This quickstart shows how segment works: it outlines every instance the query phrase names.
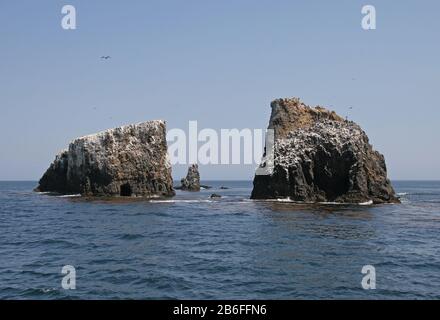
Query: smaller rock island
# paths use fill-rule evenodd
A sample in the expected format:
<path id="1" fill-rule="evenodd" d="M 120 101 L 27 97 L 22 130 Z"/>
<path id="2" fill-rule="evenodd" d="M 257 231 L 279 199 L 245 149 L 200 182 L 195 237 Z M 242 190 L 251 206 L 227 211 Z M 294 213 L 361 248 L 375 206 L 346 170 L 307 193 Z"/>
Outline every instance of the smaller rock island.
<path id="1" fill-rule="evenodd" d="M 181 185 L 180 189 L 182 190 L 189 191 L 200 191 L 201 187 L 200 182 L 200 176 L 197 164 L 192 164 L 188 169 L 187 175 L 186 177 L 181 179 Z"/>
<path id="2" fill-rule="evenodd" d="M 79 138 L 70 143 L 69 147 L 56 156 L 54 161 L 40 180 L 36 191 L 45 192 L 53 192 L 63 194 L 80 194 L 84 196 L 113 196 L 136 197 L 166 197 L 175 195 L 173 187 L 170 162 L 168 157 L 166 137 L 166 124 L 162 119 L 124 126 Z"/>

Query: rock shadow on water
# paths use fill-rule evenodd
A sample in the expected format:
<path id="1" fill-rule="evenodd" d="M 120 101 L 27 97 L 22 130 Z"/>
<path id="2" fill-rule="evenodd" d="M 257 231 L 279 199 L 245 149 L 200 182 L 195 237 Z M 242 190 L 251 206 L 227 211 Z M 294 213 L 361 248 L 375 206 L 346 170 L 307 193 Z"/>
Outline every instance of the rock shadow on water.
<path id="1" fill-rule="evenodd" d="M 258 201 L 258 203 L 268 209 L 275 214 L 280 213 L 303 213 L 310 214 L 314 216 L 318 216 L 323 218 L 327 217 L 336 216 L 355 219 L 364 219 L 368 220 L 373 218 L 377 205 L 342 204 L 312 203 L 306 203 L 283 201 L 278 201 Z"/>
<path id="2" fill-rule="evenodd" d="M 335 205 L 313 204 L 275 203 L 265 203 L 264 206 L 269 210 L 264 210 L 264 214 L 273 223 L 276 229 L 289 229 L 288 233 L 294 237 L 305 234 L 320 239 L 332 239 L 362 241 L 375 238 L 377 234 L 374 223 L 376 208 L 373 206 L 366 207 L 353 205 Z"/>
<path id="3" fill-rule="evenodd" d="M 120 197 L 104 196 L 100 197 L 86 196 L 80 196 L 76 197 L 67 198 L 69 201 L 77 203 L 105 204 L 116 204 L 114 205 L 123 204 L 128 204 L 149 203 L 153 203 L 157 201 L 159 203 L 163 203 L 164 200 L 169 200 L 173 197 L 126 197 L 122 196 Z"/>

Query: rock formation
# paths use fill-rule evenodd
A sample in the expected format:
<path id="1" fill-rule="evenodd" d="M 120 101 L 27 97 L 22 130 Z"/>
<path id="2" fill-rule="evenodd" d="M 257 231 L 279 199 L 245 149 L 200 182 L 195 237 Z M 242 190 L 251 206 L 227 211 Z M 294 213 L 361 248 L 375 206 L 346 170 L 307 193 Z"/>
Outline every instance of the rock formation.
<path id="1" fill-rule="evenodd" d="M 367 202 L 380 203 L 399 202 L 388 178 L 384 157 L 373 149 L 366 134 L 356 123 L 343 119 L 334 112 L 320 107 L 311 108 L 303 103 L 297 98 L 276 100 L 271 103 L 272 111 L 268 129 L 274 129 L 273 162 L 273 171 L 266 175 L 256 175 L 254 179 L 254 186 L 251 197 L 255 199 L 288 198 L 295 201 L 320 202 L 363 203 Z M 268 165 L 263 157 L 262 167 Z"/>
<path id="2" fill-rule="evenodd" d="M 36 190 L 43 192 L 55 192 L 65 194 L 81 194 L 87 196 L 142 196 L 149 197 L 174 195 L 171 172 L 171 165 L 168 158 L 166 136 L 166 126 L 164 121 L 151 121 L 138 124 L 125 126 L 79 138 L 70 143 L 69 147 L 56 156 L 55 160 L 40 180 Z"/>
<path id="3" fill-rule="evenodd" d="M 182 190 L 193 191 L 200 191 L 201 186 L 200 185 L 200 175 L 198 170 L 198 166 L 197 164 L 193 164 L 188 168 L 188 172 L 186 178 L 182 178 L 181 181 L 181 188 Z"/>

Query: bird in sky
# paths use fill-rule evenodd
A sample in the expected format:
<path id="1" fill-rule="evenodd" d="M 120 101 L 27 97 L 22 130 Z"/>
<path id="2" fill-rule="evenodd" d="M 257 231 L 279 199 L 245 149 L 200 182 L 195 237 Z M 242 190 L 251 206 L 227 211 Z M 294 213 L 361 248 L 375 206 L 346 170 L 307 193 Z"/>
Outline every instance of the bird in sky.
<path id="1" fill-rule="evenodd" d="M 101 59 L 106 60 L 111 59 L 111 56 L 101 56 Z"/>

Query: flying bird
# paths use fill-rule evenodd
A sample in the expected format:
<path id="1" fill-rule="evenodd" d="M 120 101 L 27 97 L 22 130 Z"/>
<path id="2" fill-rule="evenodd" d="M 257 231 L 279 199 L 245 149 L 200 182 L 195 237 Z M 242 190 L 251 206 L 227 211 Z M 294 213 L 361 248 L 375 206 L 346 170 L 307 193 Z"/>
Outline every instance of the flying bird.
<path id="1" fill-rule="evenodd" d="M 101 59 L 106 60 L 111 59 L 111 56 L 101 56 Z"/>

